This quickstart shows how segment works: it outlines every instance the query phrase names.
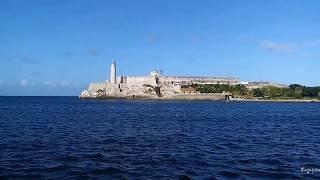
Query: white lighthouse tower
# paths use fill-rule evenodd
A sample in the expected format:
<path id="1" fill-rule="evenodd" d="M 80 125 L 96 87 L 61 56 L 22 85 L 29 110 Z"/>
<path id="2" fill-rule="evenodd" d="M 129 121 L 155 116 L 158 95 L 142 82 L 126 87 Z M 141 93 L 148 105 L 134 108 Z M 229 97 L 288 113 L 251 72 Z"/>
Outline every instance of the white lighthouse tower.
<path id="1" fill-rule="evenodd" d="M 116 84 L 116 63 L 114 59 L 112 61 L 110 75 L 110 83 L 112 84 Z"/>

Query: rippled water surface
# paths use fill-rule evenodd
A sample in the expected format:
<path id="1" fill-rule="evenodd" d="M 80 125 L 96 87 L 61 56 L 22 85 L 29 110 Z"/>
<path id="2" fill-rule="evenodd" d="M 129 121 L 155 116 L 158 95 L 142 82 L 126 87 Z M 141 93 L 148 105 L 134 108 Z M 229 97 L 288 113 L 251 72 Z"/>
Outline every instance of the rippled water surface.
<path id="1" fill-rule="evenodd" d="M 52 178 L 56 179 L 65 178 L 88 178 L 169 179 L 190 178 L 194 179 L 255 178 L 263 179 L 270 178 L 281 179 L 320 178 L 320 172 L 302 171 L 301 168 L 308 169 L 320 169 L 320 104 L 314 103 L 259 103 L 255 102 L 245 103 L 233 103 L 202 101 L 152 101 L 80 100 L 76 97 L 0 97 L 0 178 Z"/>

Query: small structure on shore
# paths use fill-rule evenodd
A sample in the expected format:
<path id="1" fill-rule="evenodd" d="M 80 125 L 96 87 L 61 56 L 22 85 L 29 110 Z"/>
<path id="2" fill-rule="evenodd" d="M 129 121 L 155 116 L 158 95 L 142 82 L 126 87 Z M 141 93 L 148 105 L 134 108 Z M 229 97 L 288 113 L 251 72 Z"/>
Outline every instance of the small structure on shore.
<path id="1" fill-rule="evenodd" d="M 223 92 L 222 94 L 224 95 L 225 99 L 225 101 L 230 101 L 233 95 L 231 92 Z"/>

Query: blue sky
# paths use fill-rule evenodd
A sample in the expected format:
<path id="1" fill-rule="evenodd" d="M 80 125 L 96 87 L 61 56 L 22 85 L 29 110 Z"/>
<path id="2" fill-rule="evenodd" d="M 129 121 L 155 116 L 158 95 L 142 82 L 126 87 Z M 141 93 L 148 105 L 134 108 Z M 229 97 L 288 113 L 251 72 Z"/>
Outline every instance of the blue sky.
<path id="1" fill-rule="evenodd" d="M 320 68 L 320 1 L 316 0 L 275 0 L 265 1 L 243 0 L 189 0 L 112 0 L 42 0 L 0 0 L 0 95 L 77 95 L 92 81 L 103 81 L 108 79 L 111 59 L 117 59 L 118 75 L 148 75 L 152 69 L 161 69 L 167 75 L 237 76 L 243 81 L 271 81 L 283 83 L 299 83 L 307 85 L 319 85 Z"/>

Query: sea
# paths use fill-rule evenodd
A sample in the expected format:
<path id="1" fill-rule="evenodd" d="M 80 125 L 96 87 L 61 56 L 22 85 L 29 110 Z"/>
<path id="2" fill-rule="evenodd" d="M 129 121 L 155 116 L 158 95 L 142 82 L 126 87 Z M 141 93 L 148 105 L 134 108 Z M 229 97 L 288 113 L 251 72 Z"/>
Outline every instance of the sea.
<path id="1" fill-rule="evenodd" d="M 77 97 L 0 97 L 0 179 L 320 179 L 320 103 L 247 102 L 188 101 L 160 100 L 81 100 Z"/>

